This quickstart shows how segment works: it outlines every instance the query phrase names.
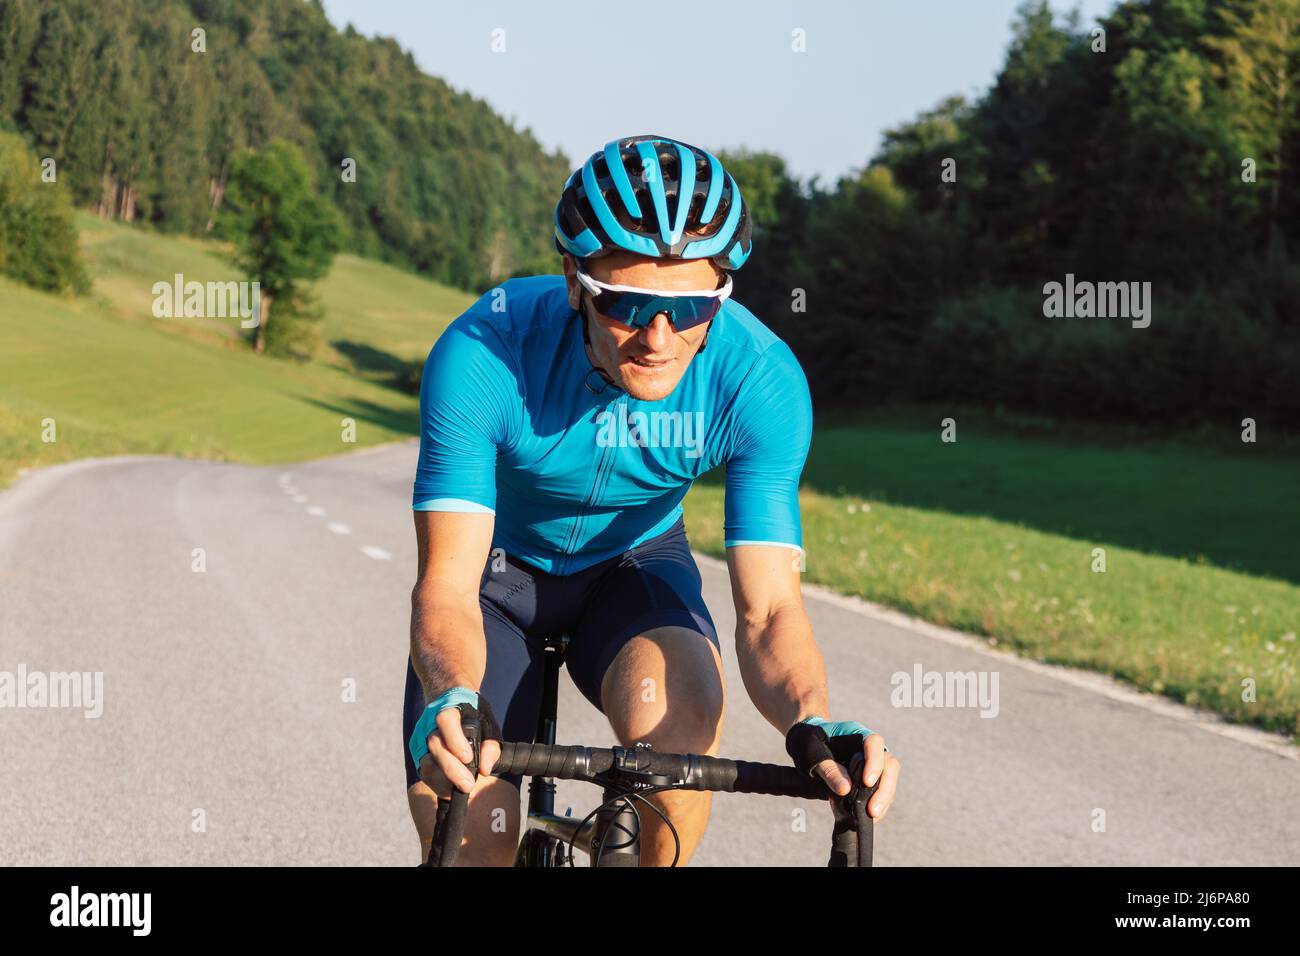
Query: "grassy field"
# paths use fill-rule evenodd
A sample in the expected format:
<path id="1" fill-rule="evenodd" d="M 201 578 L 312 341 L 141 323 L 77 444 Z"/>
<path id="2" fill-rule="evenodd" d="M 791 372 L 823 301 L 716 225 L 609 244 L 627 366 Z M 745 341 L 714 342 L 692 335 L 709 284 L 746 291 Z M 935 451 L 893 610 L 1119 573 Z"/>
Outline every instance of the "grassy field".
<path id="1" fill-rule="evenodd" d="M 872 420 L 817 431 L 801 491 L 807 579 L 973 633 L 1035 659 L 1096 669 L 1190 704 L 1205 705 L 1238 720 L 1294 735 L 1300 732 L 1300 644 L 1300 564 L 1292 546 L 1300 526 L 1293 496 L 1300 485 L 1300 463 L 1290 455 L 1196 453 L 1178 441 L 1146 442 L 1134 449 L 1096 444 L 1070 445 L 1000 434 L 970 412 L 955 444 L 940 442 L 938 424 L 899 427 Z M 695 547 L 721 556 L 722 489 L 715 475 L 688 497 L 687 523 Z M 1093 572 L 1093 548 L 1105 549 L 1105 573 Z M 1242 700 L 1245 680 L 1253 681 L 1255 701 Z"/>
<path id="2" fill-rule="evenodd" d="M 939 422 L 947 413 L 918 412 L 819 429 L 803 482 L 821 492 L 962 515 L 983 516 L 1085 541 L 1097 541 L 1300 583 L 1300 552 L 1292 544 L 1300 530 L 1296 496 L 1300 483 L 1300 449 L 1274 442 L 1267 433 L 1257 444 L 1242 444 L 1236 428 L 1225 427 L 1219 436 L 1200 435 L 1192 445 L 1187 437 L 1144 435 L 1117 440 L 1117 436 L 1057 436 L 1017 427 L 1019 421 L 1000 422 L 977 410 L 958 411 L 959 441 L 946 443 L 939 441 Z"/>
<path id="3" fill-rule="evenodd" d="M 20 469 L 76 458 L 124 453 L 155 453 L 257 462 L 288 461 L 326 455 L 356 447 L 343 443 L 342 418 L 355 419 L 358 447 L 409 436 L 416 431 L 417 401 L 380 383 L 376 356 L 418 357 L 471 297 L 372 262 L 341 256 L 321 288 L 326 305 L 320 361 L 296 363 L 253 356 L 241 339 L 236 320 L 156 319 L 151 315 L 152 285 L 177 273 L 199 281 L 236 278 L 215 245 L 181 237 L 165 237 L 80 215 L 78 222 L 95 291 L 85 299 L 46 295 L 0 279 L 0 485 L 10 482 Z M 349 342 L 379 342 L 373 353 L 346 348 Z M 43 441 L 44 420 L 54 419 L 56 442 Z"/>
<path id="4" fill-rule="evenodd" d="M 937 411 L 892 410 L 819 426 L 805 475 L 803 499 L 808 579 L 974 633 L 1033 658 L 1097 669 L 1183 701 L 1212 707 L 1234 719 L 1293 734 L 1300 733 L 1300 646 L 1300 558 L 1293 544 L 1300 538 L 1300 447 L 1279 445 L 1264 428 L 1259 445 L 1242 446 L 1231 429 L 1179 439 L 958 411 L 959 442 L 939 442 Z M 82 300 L 35 293 L 0 278 L 0 487 L 22 469 L 74 458 L 123 453 L 160 453 L 262 463 L 291 461 L 343 451 L 340 419 L 355 418 L 359 446 L 415 434 L 416 401 L 384 384 L 401 362 L 417 357 L 472 297 L 373 262 L 342 255 L 319 288 L 326 311 L 318 360 L 299 364 L 252 356 L 233 320 L 153 319 L 151 285 L 178 272 L 197 280 L 234 278 L 219 246 L 187 238 L 165 237 L 80 215 L 78 222 L 95 292 Z M 687 497 L 688 526 L 696 547 L 721 554 L 722 492 L 714 474 Z M 1106 549 L 1106 573 L 1090 570 L 1097 547 Z M 57 442 L 42 442 L 42 421 L 56 422 Z M 1254 681 L 1255 701 L 1243 700 L 1243 680 Z"/>

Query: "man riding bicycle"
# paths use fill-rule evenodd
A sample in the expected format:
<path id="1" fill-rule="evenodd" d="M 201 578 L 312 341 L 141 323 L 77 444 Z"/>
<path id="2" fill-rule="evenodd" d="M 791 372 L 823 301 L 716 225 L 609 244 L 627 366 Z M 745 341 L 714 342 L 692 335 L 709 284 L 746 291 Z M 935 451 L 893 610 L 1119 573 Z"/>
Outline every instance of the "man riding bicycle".
<path id="1" fill-rule="evenodd" d="M 892 802 L 900 767 L 880 736 L 854 721 L 830 721 L 824 665 L 799 595 L 801 536 L 797 491 L 812 432 L 807 382 L 791 350 L 732 297 L 731 275 L 751 253 L 749 214 L 735 181 L 709 152 L 662 136 L 638 136 L 609 143 L 569 177 L 556 209 L 555 234 L 564 274 L 513 279 L 486 294 L 445 330 L 428 356 L 421 387 L 421 443 L 413 499 L 418 549 L 404 718 L 408 799 L 425 858 L 429 850 L 438 794 L 471 793 L 461 863 L 510 866 L 520 834 L 520 780 L 490 776 L 500 740 L 531 742 L 541 704 L 544 646 L 566 634 L 565 663 L 582 694 L 605 714 L 623 746 L 644 742 L 662 752 L 716 754 L 725 702 L 720 646 L 683 528 L 681 501 L 695 478 L 719 465 L 725 466 L 725 543 L 737 618 L 736 653 L 747 693 L 762 716 L 782 733 L 795 764 L 847 794 L 847 753 L 864 752 L 863 784 L 881 782 L 868 811 L 878 821 Z M 680 836 L 682 861 L 689 859 L 706 826 L 711 794 L 679 791 L 653 796 Z M 649 813 L 642 834 L 642 865 L 667 865 L 676 849 L 669 827 Z M 462 731 L 460 704 L 478 708 L 485 730 L 477 779 L 467 766 L 473 754 Z"/>

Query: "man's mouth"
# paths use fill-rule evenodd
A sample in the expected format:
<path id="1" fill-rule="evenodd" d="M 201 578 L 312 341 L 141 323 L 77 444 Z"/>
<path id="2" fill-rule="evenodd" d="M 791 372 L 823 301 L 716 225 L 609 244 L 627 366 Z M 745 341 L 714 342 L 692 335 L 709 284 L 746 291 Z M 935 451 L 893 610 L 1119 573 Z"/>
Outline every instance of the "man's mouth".
<path id="1" fill-rule="evenodd" d="M 660 369 L 672 363 L 673 359 L 667 358 L 654 360 L 646 358 L 634 357 L 630 357 L 629 361 L 637 366 L 649 369 Z"/>

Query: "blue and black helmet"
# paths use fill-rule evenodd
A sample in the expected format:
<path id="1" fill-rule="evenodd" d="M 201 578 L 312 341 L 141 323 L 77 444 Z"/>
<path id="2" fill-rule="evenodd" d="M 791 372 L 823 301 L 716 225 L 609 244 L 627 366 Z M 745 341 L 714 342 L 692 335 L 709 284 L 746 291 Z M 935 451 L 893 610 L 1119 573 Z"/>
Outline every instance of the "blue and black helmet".
<path id="1" fill-rule="evenodd" d="M 556 208 L 555 236 L 557 248 L 582 260 L 622 250 L 653 258 L 710 259 L 723 270 L 739 270 L 751 252 L 751 220 L 737 184 L 716 157 L 704 150 L 663 136 L 643 135 L 612 141 L 569 177 Z"/>

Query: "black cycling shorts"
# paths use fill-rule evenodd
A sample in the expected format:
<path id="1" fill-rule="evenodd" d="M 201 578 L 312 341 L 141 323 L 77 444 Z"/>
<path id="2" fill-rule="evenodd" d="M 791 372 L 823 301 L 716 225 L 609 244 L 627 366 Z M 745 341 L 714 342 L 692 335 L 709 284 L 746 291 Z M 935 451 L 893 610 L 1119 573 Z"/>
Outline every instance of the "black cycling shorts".
<path id="1" fill-rule="evenodd" d="M 490 558 L 481 578 L 480 599 L 487 647 L 486 670 L 480 691 L 500 722 L 505 741 L 532 742 L 537 726 L 543 691 L 545 641 L 570 636 L 564 663 L 578 689 L 602 713 L 600 693 L 603 676 L 617 654 L 634 637 L 656 627 L 679 626 L 699 632 L 721 651 L 717 633 L 701 593 L 701 577 L 689 547 L 683 521 L 623 554 L 571 575 L 554 576 L 506 554 L 503 569 L 493 572 Z M 422 688 L 408 659 L 402 741 L 408 789 L 418 778 L 407 744 L 426 702 Z M 521 782 L 517 775 L 505 775 L 517 788 Z"/>

